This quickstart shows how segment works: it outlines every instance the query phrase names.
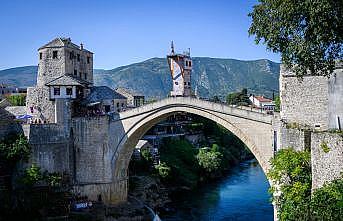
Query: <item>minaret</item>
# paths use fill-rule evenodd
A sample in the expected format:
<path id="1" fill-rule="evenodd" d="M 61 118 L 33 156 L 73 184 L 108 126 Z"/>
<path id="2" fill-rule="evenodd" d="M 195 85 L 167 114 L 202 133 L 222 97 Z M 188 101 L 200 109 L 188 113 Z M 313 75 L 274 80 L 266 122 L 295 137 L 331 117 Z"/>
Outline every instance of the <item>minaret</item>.
<path id="1" fill-rule="evenodd" d="M 191 96 L 191 81 L 192 61 L 190 55 L 190 48 L 188 52 L 189 53 L 177 54 L 175 53 L 174 44 L 172 40 L 171 45 L 171 53 L 167 57 L 173 84 L 172 91 L 170 92 L 170 96 Z"/>

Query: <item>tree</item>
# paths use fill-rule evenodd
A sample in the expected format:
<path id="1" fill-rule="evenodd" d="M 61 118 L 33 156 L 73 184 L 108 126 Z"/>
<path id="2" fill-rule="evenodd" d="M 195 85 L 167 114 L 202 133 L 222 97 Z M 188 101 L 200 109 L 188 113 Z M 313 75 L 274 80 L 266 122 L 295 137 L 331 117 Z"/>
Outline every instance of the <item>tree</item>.
<path id="1" fill-rule="evenodd" d="M 6 96 L 6 97 L 10 103 L 14 106 L 25 106 L 26 104 L 26 95 L 24 94 L 21 94 L 17 95 L 12 95 Z"/>
<path id="2" fill-rule="evenodd" d="M 228 94 L 226 100 L 227 98 L 227 103 L 233 105 L 248 105 L 249 103 L 249 98 L 247 94 L 247 89 L 245 88 L 243 88 L 241 92 L 236 92 Z"/>
<path id="3" fill-rule="evenodd" d="M 271 161 L 272 166 L 267 176 L 278 186 L 277 190 L 274 187 L 270 190 L 273 194 L 273 200 L 278 209 L 278 217 L 280 221 L 310 220 L 311 181 L 311 166 L 310 153 L 307 151 L 296 151 L 291 148 L 280 150 Z M 275 194 L 275 191 L 279 191 L 280 191 L 280 195 Z"/>
<path id="4" fill-rule="evenodd" d="M 214 172 L 221 168 L 220 167 L 222 162 L 222 153 L 215 151 L 207 151 L 203 149 L 200 149 L 199 153 L 197 154 L 197 158 L 200 166 L 208 173 Z"/>
<path id="5" fill-rule="evenodd" d="M 280 112 L 280 104 L 281 106 L 280 96 L 276 96 L 274 100 L 275 104 L 275 110 L 276 112 Z"/>
<path id="6" fill-rule="evenodd" d="M 333 72 L 335 64 L 335 60 L 341 60 L 343 57 L 343 0 L 309 0 L 295 1 L 273 0 L 259 0 L 259 4 L 254 6 L 253 10 L 249 15 L 252 19 L 252 23 L 249 29 L 249 35 L 255 35 L 255 41 L 257 44 L 262 41 L 270 51 L 281 53 L 283 63 L 289 68 L 293 68 L 296 74 L 300 77 L 306 75 L 308 70 L 313 75 L 319 75 L 328 76 Z"/>

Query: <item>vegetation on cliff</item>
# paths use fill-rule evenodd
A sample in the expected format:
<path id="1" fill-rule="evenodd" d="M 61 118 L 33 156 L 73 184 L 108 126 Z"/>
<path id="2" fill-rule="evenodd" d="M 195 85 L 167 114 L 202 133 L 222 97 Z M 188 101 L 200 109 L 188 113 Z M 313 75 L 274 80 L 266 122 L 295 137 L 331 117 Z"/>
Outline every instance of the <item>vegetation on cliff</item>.
<path id="1" fill-rule="evenodd" d="M 343 214 L 343 178 L 339 179 L 316 190 L 311 194 L 312 181 L 311 178 L 311 162 L 310 153 L 307 151 L 296 151 L 291 148 L 280 150 L 271 161 L 272 167 L 268 175 L 275 185 L 270 190 L 273 195 L 273 201 L 276 205 L 278 210 L 278 216 L 280 221 L 304 220 L 302 221 L 318 220 L 325 221 L 342 220 Z"/>

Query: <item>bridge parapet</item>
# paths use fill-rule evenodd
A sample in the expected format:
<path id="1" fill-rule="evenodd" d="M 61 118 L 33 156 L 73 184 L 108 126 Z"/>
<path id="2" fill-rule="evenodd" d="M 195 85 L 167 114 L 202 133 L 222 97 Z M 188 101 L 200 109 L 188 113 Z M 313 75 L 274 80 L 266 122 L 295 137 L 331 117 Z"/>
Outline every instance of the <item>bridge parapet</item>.
<path id="1" fill-rule="evenodd" d="M 120 113 L 120 119 L 128 118 L 146 113 L 163 108 L 169 108 L 172 106 L 182 106 L 182 105 L 195 108 L 201 109 L 205 111 L 209 111 L 224 114 L 235 116 L 242 118 L 245 118 L 251 120 L 265 123 L 270 124 L 272 123 L 273 116 L 269 115 L 264 112 L 254 111 L 250 109 L 244 109 L 227 105 L 221 103 L 217 103 L 203 100 L 189 97 L 170 97 L 155 102 L 153 103 L 147 104 L 137 108 Z"/>

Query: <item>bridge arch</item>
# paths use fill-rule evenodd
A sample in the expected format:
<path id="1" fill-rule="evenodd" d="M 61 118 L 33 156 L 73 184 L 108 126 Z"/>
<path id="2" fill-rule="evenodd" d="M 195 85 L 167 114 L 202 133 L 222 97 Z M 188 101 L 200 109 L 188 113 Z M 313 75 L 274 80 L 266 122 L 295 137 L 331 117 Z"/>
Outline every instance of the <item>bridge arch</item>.
<path id="1" fill-rule="evenodd" d="M 127 172 L 132 153 L 139 139 L 154 125 L 164 119 L 176 113 L 183 112 L 189 113 L 201 116 L 211 120 L 221 125 L 230 131 L 240 139 L 251 151 L 266 174 L 270 166 L 268 161 L 273 155 L 273 139 L 272 116 L 262 113 L 256 112 L 246 109 L 235 108 L 220 104 L 192 98 L 180 98 L 169 98 L 128 111 L 124 112 L 120 114 L 120 120 L 125 131 L 120 138 L 113 155 L 112 161 L 114 169 L 113 176 L 115 178 L 127 176 Z"/>

